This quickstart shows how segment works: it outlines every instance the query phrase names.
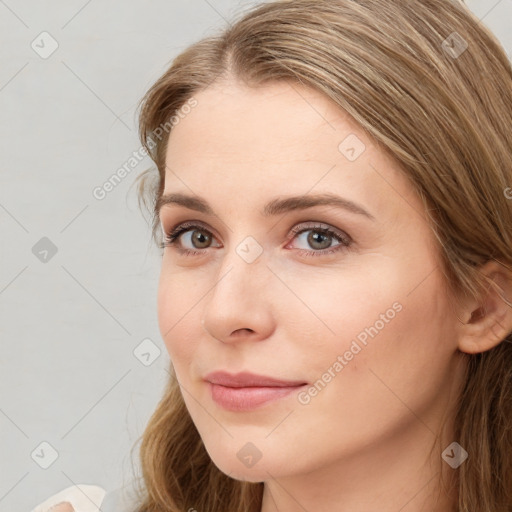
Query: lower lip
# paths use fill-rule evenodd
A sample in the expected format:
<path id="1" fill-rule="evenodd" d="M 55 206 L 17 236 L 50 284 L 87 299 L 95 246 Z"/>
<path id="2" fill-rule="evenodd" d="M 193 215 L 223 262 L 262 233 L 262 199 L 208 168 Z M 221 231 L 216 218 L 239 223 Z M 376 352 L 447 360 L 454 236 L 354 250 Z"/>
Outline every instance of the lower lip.
<path id="1" fill-rule="evenodd" d="M 285 397 L 307 385 L 288 387 L 255 387 L 235 388 L 209 383 L 211 391 L 212 399 L 219 405 L 227 410 L 240 412 L 254 409 L 264 404 L 284 397 Z"/>

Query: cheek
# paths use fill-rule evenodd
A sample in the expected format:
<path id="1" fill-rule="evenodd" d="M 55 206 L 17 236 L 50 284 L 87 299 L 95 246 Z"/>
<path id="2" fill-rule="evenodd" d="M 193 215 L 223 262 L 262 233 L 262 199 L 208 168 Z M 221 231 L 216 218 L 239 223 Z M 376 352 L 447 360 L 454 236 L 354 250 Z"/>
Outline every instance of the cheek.
<path id="1" fill-rule="evenodd" d="M 449 318 L 446 314 L 447 305 L 439 295 L 436 282 L 426 283 L 412 292 L 399 282 L 393 290 L 379 287 L 380 293 L 374 293 L 366 303 L 359 302 L 353 307 L 345 294 L 331 304 L 317 301 L 316 306 L 322 305 L 338 311 L 338 321 L 330 325 L 337 333 L 336 337 L 312 338 L 313 345 L 308 347 L 308 364 L 315 379 L 313 385 L 298 398 L 303 407 L 300 411 L 304 423 L 311 422 L 312 430 L 321 429 L 327 438 L 340 438 L 339 448 L 348 440 L 357 445 L 375 437 L 390 434 L 404 424 L 418 421 L 412 412 L 423 415 L 439 398 L 439 394 L 444 392 L 450 373 L 450 341 Z M 343 441 L 340 437 L 340 431 L 345 437 Z"/>
<path id="2" fill-rule="evenodd" d="M 157 301 L 158 322 L 161 335 L 171 359 L 174 365 L 190 362 L 202 330 L 199 317 L 199 302 L 201 298 L 200 294 L 196 291 L 192 280 L 188 278 L 180 278 L 180 274 L 169 275 L 162 271 L 158 288 Z"/>
<path id="3" fill-rule="evenodd" d="M 308 344 L 318 344 L 325 347 L 331 346 L 335 349 L 342 348 L 346 341 L 365 331 L 384 315 L 392 319 L 400 308 L 396 305 L 403 297 L 398 269 L 389 268 L 383 269 L 370 261 L 366 264 L 341 266 L 337 269 L 314 270 L 309 273 L 286 273 L 283 279 L 290 289 L 281 289 L 279 297 L 282 305 L 280 318 L 285 319 L 284 325 L 295 325 L 300 331 L 309 330 L 315 333 Z"/>
<path id="4" fill-rule="evenodd" d="M 284 280 L 293 292 L 285 290 L 280 294 L 282 306 L 277 314 L 288 333 L 288 338 L 297 340 L 302 346 L 305 367 L 312 370 L 308 374 L 324 374 L 340 356 L 344 356 L 343 369 L 345 374 L 376 365 L 384 370 L 394 368 L 391 372 L 400 374 L 402 366 L 405 373 L 417 371 L 420 379 L 432 377 L 432 372 L 428 366 L 437 365 L 437 370 L 442 371 L 441 361 L 449 356 L 450 319 L 446 301 L 440 294 L 440 277 L 436 272 L 425 279 L 425 272 L 413 265 L 404 269 L 403 261 L 387 259 L 383 262 L 376 261 L 364 265 L 365 271 L 348 265 L 337 272 L 316 272 L 311 278 L 304 274 L 298 275 L 289 272 Z"/>

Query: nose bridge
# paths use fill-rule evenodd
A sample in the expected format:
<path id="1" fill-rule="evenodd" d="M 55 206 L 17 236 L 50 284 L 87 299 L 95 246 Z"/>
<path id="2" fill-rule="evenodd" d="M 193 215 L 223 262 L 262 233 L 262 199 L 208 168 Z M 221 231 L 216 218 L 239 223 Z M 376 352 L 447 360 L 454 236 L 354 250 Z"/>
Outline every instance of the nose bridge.
<path id="1" fill-rule="evenodd" d="M 262 292 L 265 273 L 269 272 L 266 263 L 265 253 L 262 245 L 252 236 L 246 236 L 239 242 L 228 247 L 225 251 L 222 263 L 219 267 L 218 278 L 213 294 L 223 295 L 224 290 L 231 294 L 233 299 L 247 296 L 246 293 L 257 289 Z"/>
<path id="2" fill-rule="evenodd" d="M 271 307 L 269 299 L 268 278 L 269 270 L 266 265 L 266 260 L 263 248 L 255 238 L 248 236 L 241 241 L 225 248 L 222 261 L 216 274 L 216 279 L 205 303 L 203 326 L 213 337 L 226 341 L 232 333 L 241 329 L 249 329 L 262 335 L 264 331 L 268 331 L 271 317 Z"/>

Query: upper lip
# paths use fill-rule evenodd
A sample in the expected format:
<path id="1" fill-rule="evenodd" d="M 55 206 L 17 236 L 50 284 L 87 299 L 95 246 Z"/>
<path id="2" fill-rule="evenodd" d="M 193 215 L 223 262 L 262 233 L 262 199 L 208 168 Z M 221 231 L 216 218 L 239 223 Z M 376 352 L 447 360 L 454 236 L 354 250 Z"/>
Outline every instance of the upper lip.
<path id="1" fill-rule="evenodd" d="M 213 384 L 216 384 L 228 387 L 238 388 L 245 387 L 293 387 L 305 384 L 307 383 L 303 381 L 291 381 L 277 379 L 267 376 L 254 374 L 249 372 L 241 372 L 234 375 L 224 371 L 215 371 L 206 375 L 203 379 Z"/>

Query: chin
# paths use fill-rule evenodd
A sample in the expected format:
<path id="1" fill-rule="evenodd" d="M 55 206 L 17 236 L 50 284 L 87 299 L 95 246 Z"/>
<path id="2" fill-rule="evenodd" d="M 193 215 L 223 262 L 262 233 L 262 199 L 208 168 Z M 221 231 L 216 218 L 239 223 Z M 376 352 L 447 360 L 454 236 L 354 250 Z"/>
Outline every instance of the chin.
<path id="1" fill-rule="evenodd" d="M 229 465 L 219 465 L 215 464 L 220 471 L 231 478 L 235 480 L 248 482 L 253 483 L 259 483 L 269 479 L 270 474 L 261 468 L 242 469 L 239 467 L 234 468 L 233 466 Z"/>
<path id="2" fill-rule="evenodd" d="M 265 455 L 260 453 L 260 458 L 255 462 L 245 460 L 245 455 L 253 449 L 249 444 L 232 451 L 231 447 L 224 450 L 218 446 L 214 448 L 213 453 L 209 451 L 210 458 L 216 467 L 224 474 L 236 480 L 256 483 L 266 481 L 271 478 L 280 476 L 289 471 L 289 464 L 281 462 L 281 460 L 272 458 L 271 454 Z"/>

